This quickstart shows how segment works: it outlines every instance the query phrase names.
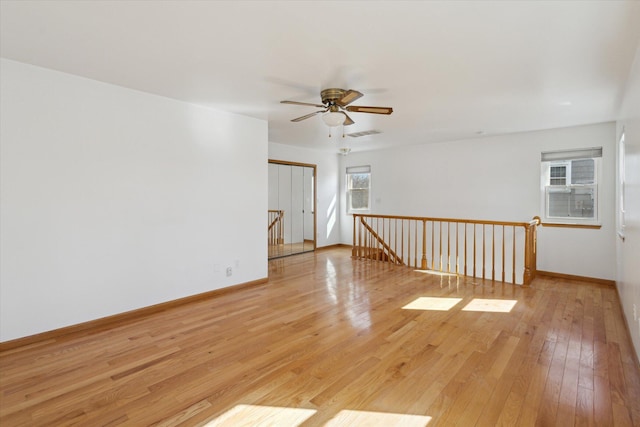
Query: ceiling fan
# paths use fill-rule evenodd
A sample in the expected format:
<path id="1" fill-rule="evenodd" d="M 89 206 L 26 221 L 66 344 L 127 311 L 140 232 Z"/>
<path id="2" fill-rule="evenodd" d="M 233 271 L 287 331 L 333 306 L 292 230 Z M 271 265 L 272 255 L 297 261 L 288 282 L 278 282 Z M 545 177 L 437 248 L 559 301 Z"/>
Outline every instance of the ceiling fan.
<path id="1" fill-rule="evenodd" d="M 363 96 L 361 92 L 351 89 L 347 90 L 336 88 L 329 88 L 321 91 L 322 104 L 318 104 L 285 100 L 280 103 L 289 104 L 311 106 L 324 109 L 290 120 L 293 122 L 298 122 L 323 113 L 323 120 L 327 126 L 333 127 L 341 125 L 347 126 L 355 123 L 347 114 L 346 112 L 368 113 L 390 115 L 394 110 L 390 107 L 354 106 L 348 105 Z"/>

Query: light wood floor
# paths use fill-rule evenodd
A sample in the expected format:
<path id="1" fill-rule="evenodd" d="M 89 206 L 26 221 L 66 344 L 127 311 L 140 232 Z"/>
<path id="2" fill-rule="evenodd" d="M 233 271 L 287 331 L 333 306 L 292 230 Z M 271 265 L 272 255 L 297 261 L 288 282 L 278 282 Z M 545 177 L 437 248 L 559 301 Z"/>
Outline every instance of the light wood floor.
<path id="1" fill-rule="evenodd" d="M 274 245 L 268 245 L 268 257 L 269 259 L 287 256 L 315 250 L 314 249 L 314 241 L 303 241 L 305 242 L 290 243 Z"/>
<path id="2" fill-rule="evenodd" d="M 0 353 L 0 426 L 68 425 L 107 426 L 185 425 L 382 426 L 566 426 L 579 425 L 640 426 L 640 373 L 633 355 L 614 288 L 603 285 L 537 278 L 530 289 L 469 279 L 433 275 L 365 260 L 351 260 L 349 249 L 331 249 L 269 261 L 269 283 L 177 308 L 104 331 L 53 340 Z"/>

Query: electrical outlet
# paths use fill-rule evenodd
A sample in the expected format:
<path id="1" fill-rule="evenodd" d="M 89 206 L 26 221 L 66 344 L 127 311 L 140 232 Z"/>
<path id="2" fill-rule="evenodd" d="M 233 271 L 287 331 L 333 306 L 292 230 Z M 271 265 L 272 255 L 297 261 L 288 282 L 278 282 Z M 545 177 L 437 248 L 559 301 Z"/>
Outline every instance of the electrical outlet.
<path id="1" fill-rule="evenodd" d="M 226 271 L 226 275 L 227 277 L 232 276 L 232 267 L 227 267 Z"/>
<path id="2" fill-rule="evenodd" d="M 214 272 L 218 273 L 219 271 L 220 273 L 220 265 L 218 264 L 214 264 L 213 268 Z"/>
<path id="3" fill-rule="evenodd" d="M 240 267 L 240 261 L 241 260 L 237 259 L 235 261 L 235 267 L 238 268 Z"/>

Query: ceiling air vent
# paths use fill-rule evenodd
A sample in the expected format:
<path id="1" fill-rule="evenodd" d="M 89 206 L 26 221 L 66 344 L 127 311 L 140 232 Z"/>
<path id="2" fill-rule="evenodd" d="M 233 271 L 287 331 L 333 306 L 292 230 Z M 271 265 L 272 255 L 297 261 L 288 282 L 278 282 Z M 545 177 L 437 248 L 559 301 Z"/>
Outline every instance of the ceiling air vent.
<path id="1" fill-rule="evenodd" d="M 346 136 L 356 138 L 370 135 L 379 134 L 381 133 L 381 131 L 375 130 L 370 130 L 366 131 L 358 132 L 346 134 Z"/>

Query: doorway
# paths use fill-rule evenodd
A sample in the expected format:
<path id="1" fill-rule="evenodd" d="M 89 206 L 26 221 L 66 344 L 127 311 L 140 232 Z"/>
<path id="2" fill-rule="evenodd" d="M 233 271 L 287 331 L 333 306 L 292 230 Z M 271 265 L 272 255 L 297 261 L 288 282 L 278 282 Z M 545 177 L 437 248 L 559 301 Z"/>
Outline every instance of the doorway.
<path id="1" fill-rule="evenodd" d="M 268 255 L 269 259 L 307 252 L 314 251 L 316 246 L 316 217 L 315 213 L 316 175 L 316 165 L 269 159 L 269 165 L 268 186 L 269 190 L 268 201 Z"/>

